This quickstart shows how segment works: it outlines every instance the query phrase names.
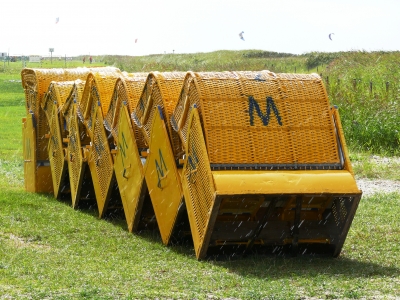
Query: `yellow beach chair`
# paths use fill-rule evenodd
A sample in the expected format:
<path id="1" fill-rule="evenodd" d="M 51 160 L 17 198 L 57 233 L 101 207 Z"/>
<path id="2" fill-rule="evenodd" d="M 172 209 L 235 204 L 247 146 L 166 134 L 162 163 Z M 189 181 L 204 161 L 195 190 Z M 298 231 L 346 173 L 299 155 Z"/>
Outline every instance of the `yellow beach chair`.
<path id="1" fill-rule="evenodd" d="M 47 92 L 44 96 L 42 103 L 41 102 L 42 108 L 47 118 L 47 122 L 49 126 L 49 131 L 46 137 L 48 140 L 48 154 L 52 177 L 54 196 L 57 198 L 70 197 L 69 178 L 67 171 L 66 146 L 65 140 L 68 134 L 66 128 L 62 112 L 62 108 L 68 97 L 70 95 L 74 85 L 74 81 L 63 81 L 59 82 L 53 81 L 50 85 Z"/>
<path id="2" fill-rule="evenodd" d="M 103 217 L 108 208 L 119 208 L 120 202 L 120 196 L 116 185 L 112 158 L 109 143 L 103 122 L 104 116 L 107 112 L 110 104 L 116 81 L 123 75 L 118 69 L 111 70 L 93 71 L 87 76 L 81 100 L 76 107 L 79 121 L 84 124 L 85 132 L 89 138 L 90 142 L 84 146 L 84 156 L 87 160 L 94 189 L 100 218 Z M 109 207 L 110 201 L 113 203 Z"/>
<path id="3" fill-rule="evenodd" d="M 140 98 L 132 114 L 132 118 L 135 123 L 142 131 L 147 144 L 148 144 L 148 149 L 146 153 L 142 153 L 146 158 L 144 169 L 145 178 L 161 237 L 164 244 L 169 244 L 175 239 L 179 239 L 190 232 L 185 209 L 183 201 L 183 192 L 182 192 L 178 158 L 182 154 L 183 149 L 178 134 L 172 130 L 169 120 L 171 114 L 179 97 L 185 73 L 179 72 L 164 73 L 152 72 L 149 75 Z"/>
<path id="4" fill-rule="evenodd" d="M 24 168 L 25 190 L 32 192 L 38 192 L 53 193 L 53 187 L 52 178 L 47 146 L 48 142 L 49 125 L 46 117 L 41 105 L 43 98 L 48 89 L 51 82 L 72 81 L 78 79 L 85 79 L 91 70 L 91 68 L 53 69 L 42 69 L 24 68 L 21 72 L 21 79 L 25 94 L 26 114 L 26 118 L 23 118 L 23 144 Z M 110 69 L 109 66 L 104 68 L 92 68 L 95 69 Z"/>
<path id="5" fill-rule="evenodd" d="M 140 153 L 147 150 L 147 145 L 141 131 L 132 121 L 130 116 L 142 92 L 148 73 L 129 73 L 118 79 L 115 86 L 114 91 L 108 112 L 104 120 L 105 127 L 110 134 L 112 148 L 111 152 L 113 156 L 115 176 L 117 181 L 127 223 L 129 232 L 137 232 L 145 228 L 155 221 L 154 214 L 149 197 L 144 177 L 143 162 Z"/>
<path id="6" fill-rule="evenodd" d="M 231 245 L 249 251 L 255 244 L 273 246 L 289 245 L 295 253 L 300 245 L 321 244 L 335 256 L 339 255 L 361 197 L 361 191 L 357 188 L 350 162 L 337 109 L 329 106 L 328 98 L 320 76 L 313 74 L 276 74 L 267 71 L 253 72 L 187 73 L 182 92 L 171 119 L 171 123 L 180 136 L 185 149 L 185 161 L 182 173 L 182 186 L 197 258 L 202 259 L 212 250 Z"/>

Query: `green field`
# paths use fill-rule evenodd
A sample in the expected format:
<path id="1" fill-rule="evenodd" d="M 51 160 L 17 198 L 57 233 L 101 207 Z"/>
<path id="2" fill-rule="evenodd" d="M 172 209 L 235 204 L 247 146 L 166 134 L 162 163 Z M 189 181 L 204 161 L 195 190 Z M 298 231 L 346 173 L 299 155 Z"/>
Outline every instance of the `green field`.
<path id="1" fill-rule="evenodd" d="M 307 251 L 293 258 L 289 253 L 279 251 L 274 254 L 253 253 L 246 257 L 211 257 L 204 261 L 197 261 L 191 243 L 163 247 L 158 232 L 149 231 L 136 235 L 128 233 L 124 219 L 98 220 L 96 210 L 74 210 L 66 203 L 59 201 L 48 195 L 25 193 L 23 184 L 22 139 L 21 118 L 25 116 L 24 96 L 20 80 L 21 61 L 8 64 L 0 64 L 0 299 L 223 299 L 397 299 L 400 295 L 400 193 L 378 194 L 362 198 L 341 254 L 337 259 Z M 356 176 L 374 178 L 400 180 L 400 168 L 398 164 L 386 169 L 371 163 L 368 158 L 372 154 L 400 156 L 400 109 L 399 94 L 400 70 L 398 66 L 400 54 L 396 52 L 368 53 L 363 52 L 322 54 L 316 53 L 298 56 L 260 51 L 219 52 L 179 55 L 157 55 L 142 57 L 95 57 L 96 65 L 113 65 L 128 72 L 170 71 L 174 70 L 187 71 L 260 70 L 267 69 L 277 72 L 318 72 L 324 78 L 331 104 L 338 105 L 352 159 L 357 162 Z M 54 61 L 49 67 L 64 67 L 64 61 Z M 82 60 L 76 60 L 66 67 L 82 66 Z"/>

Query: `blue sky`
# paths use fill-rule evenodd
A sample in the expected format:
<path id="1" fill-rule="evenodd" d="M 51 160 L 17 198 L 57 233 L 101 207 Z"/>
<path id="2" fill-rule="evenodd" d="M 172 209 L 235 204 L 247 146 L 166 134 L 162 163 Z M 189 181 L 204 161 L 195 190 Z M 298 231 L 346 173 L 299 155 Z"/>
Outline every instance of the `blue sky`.
<path id="1" fill-rule="evenodd" d="M 253 49 L 300 54 L 312 51 L 323 51 L 327 52 L 357 50 L 372 51 L 380 50 L 389 51 L 400 50 L 400 1 L 396 0 L 352 0 L 248 0 L 244 1 L 226 0 L 179 1 L 175 0 L 94 0 L 14 0 L 0 3 L 0 52 L 10 52 L 10 55 L 49 55 L 48 48 L 54 48 L 53 56 L 96 55 L 108 54 L 129 55 L 144 55 L 162 53 L 185 53 L 208 52 L 219 50 L 236 50 Z M 245 42 L 239 38 L 240 31 L 244 31 Z M 327 37 L 333 32 L 332 40 Z"/>

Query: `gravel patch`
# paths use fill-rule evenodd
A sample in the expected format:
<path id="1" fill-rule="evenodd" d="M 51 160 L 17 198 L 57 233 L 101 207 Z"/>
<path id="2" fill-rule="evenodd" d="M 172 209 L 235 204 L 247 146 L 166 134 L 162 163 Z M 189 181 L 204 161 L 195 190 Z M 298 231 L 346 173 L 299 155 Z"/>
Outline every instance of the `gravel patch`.
<path id="1" fill-rule="evenodd" d="M 357 184 L 359 189 L 363 190 L 363 196 L 368 196 L 372 195 L 376 193 L 389 193 L 396 192 L 400 193 L 400 181 L 389 180 L 371 179 L 356 179 Z"/>
<path id="2" fill-rule="evenodd" d="M 376 179 L 356 178 L 357 185 L 363 192 L 363 196 L 368 196 L 372 195 L 376 193 L 389 193 L 396 192 L 400 193 L 400 181 L 394 180 Z M 381 157 L 376 155 L 372 155 L 369 159 L 372 163 L 386 167 L 392 167 L 396 168 L 400 167 L 400 157 Z"/>

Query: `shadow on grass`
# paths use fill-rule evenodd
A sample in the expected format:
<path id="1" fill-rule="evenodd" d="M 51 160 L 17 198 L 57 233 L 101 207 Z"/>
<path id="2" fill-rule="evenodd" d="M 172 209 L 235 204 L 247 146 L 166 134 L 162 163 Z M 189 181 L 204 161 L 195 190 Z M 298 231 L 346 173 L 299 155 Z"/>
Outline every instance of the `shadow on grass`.
<path id="1" fill-rule="evenodd" d="M 359 260 L 345 257 L 345 253 L 337 258 L 335 258 L 318 247 L 309 246 L 305 249 L 301 249 L 297 256 L 293 256 L 290 246 L 286 247 L 271 247 L 255 248 L 253 252 L 245 256 L 239 248 L 226 250 L 219 249 L 209 254 L 205 261 L 210 264 L 219 266 L 227 269 L 232 273 L 245 277 L 250 277 L 274 279 L 297 277 L 303 277 L 310 278 L 323 275 L 332 278 L 338 277 L 355 278 L 384 277 L 392 278 L 400 276 L 400 269 L 396 267 L 385 266 L 376 262 Z M 192 255 L 195 260 L 193 245 L 187 244 L 185 245 L 176 245 L 171 248 L 178 254 L 188 256 Z"/>
<path id="2" fill-rule="evenodd" d="M 255 246 L 247 255 L 243 255 L 244 249 L 239 247 L 220 247 L 210 248 L 209 255 L 202 263 L 219 266 L 226 269 L 230 272 L 245 277 L 265 278 L 272 279 L 299 277 L 311 278 L 322 275 L 331 278 L 339 277 L 354 278 L 387 277 L 388 279 L 400 276 L 400 269 L 395 266 L 387 266 L 380 262 L 368 261 L 346 257 L 346 252 L 337 258 L 333 258 L 326 249 L 312 245 L 307 247 L 299 248 L 297 256 L 293 256 L 290 246 L 284 247 L 269 247 Z M 6 197 L 0 193 L 1 198 L 5 205 L 9 202 L 20 207 L 26 207 L 28 211 L 36 210 L 44 204 L 43 200 L 48 198 L 49 202 L 56 201 L 51 195 L 44 194 L 32 196 L 24 191 L 8 192 Z M 191 238 L 187 237 L 178 241 L 174 240 L 168 248 L 178 255 L 197 261 Z M 146 229 L 134 234 L 143 240 L 158 245 L 162 244 L 158 228 L 154 229 Z M 127 231 L 127 226 L 124 216 L 119 213 L 106 216 L 105 220 L 111 224 Z M 93 218 L 98 218 L 97 204 L 88 202 L 77 210 Z M 66 200 L 62 201 L 57 200 L 72 209 L 70 201 Z"/>
<path id="3" fill-rule="evenodd" d="M 303 276 L 308 278 L 324 275 L 330 277 L 366 278 L 371 277 L 396 277 L 400 276 L 400 269 L 396 267 L 385 266 L 375 262 L 369 261 L 363 261 L 346 257 L 344 253 L 337 258 L 331 256 L 331 250 L 317 245 L 310 245 L 306 247 L 299 247 L 298 255 L 293 255 L 291 246 L 263 247 L 255 247 L 253 251 L 244 255 L 242 247 L 226 247 L 210 250 L 205 260 L 208 263 L 228 269 L 230 273 L 235 273 L 241 276 L 273 279 L 288 278 L 295 276 Z M 170 248 L 179 255 L 192 256 L 194 260 L 196 259 L 194 252 L 192 243 L 188 242 L 184 244 L 176 244 Z"/>
<path id="4" fill-rule="evenodd" d="M 377 276 L 379 277 L 386 276 L 391 277 L 396 276 L 400 276 L 400 269 L 396 267 L 389 267 L 373 262 L 369 262 L 348 258 L 343 254 L 337 258 L 331 257 L 332 249 L 327 245 L 317 245 L 300 246 L 295 256 L 290 246 L 280 246 L 272 247 L 255 245 L 251 251 L 244 254 L 244 247 L 240 246 L 209 247 L 208 256 L 203 260 L 208 263 L 226 268 L 231 272 L 246 277 L 251 276 L 259 278 L 289 278 L 293 276 L 301 276 L 308 277 L 324 275 L 331 277 L 343 276 L 351 278 L 364 278 Z M 190 236 L 186 236 L 179 240 L 172 240 L 168 248 L 177 254 L 197 260 L 195 254 L 192 240 Z M 161 244 L 162 242 L 157 225 L 151 228 L 145 228 L 133 234 L 140 238 L 154 244 Z M 119 210 L 106 215 L 105 219 L 106 221 L 127 231 L 127 225 L 123 214 Z M 81 212 L 97 218 L 97 205 L 93 203 L 89 206 L 79 208 Z"/>
<path id="5" fill-rule="evenodd" d="M 258 254 L 249 256 L 243 259 L 232 261 L 213 261 L 214 264 L 227 268 L 231 272 L 246 277 L 251 276 L 259 278 L 288 278 L 296 276 L 301 276 L 309 278 L 324 275 L 331 278 L 337 277 L 356 278 L 381 277 L 398 277 L 400 274 L 399 268 L 380 265 L 380 264 L 372 262 L 362 261 L 345 257 L 334 258 L 326 255 L 317 255 L 312 253 L 293 257 L 291 255 L 279 254 L 260 255 Z"/>

